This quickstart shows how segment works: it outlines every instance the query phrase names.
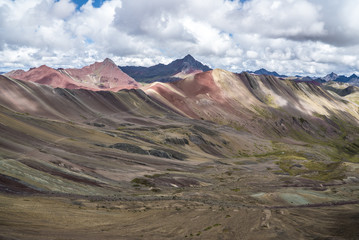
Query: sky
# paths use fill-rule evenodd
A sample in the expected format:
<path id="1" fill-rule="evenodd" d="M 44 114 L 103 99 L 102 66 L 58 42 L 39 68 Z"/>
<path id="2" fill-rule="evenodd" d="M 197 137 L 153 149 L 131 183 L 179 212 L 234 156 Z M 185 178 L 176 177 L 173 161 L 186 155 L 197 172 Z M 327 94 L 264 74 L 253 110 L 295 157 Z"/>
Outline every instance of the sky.
<path id="1" fill-rule="evenodd" d="M 27 69 L 45 64 L 54 68 L 80 67 L 109 58 L 119 65 L 149 66 L 161 63 L 165 64 L 189 54 L 213 68 L 220 68 L 235 72 L 264 68 L 270 71 L 276 71 L 280 74 L 310 76 L 323 76 L 331 72 L 348 75 L 359 72 L 359 5 L 357 0 L 188 0 L 32 0 L 0 0 L 0 73 L 16 69 Z"/>

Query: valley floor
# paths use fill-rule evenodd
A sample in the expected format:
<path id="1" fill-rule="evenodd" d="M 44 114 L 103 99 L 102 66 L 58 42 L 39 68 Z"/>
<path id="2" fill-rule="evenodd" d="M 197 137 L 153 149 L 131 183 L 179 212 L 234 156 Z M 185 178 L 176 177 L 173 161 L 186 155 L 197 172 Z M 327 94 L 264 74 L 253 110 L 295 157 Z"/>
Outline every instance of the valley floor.
<path id="1" fill-rule="evenodd" d="M 253 109 L 235 109 L 247 116 L 247 122 L 235 116 L 236 121 L 226 123 L 186 117 L 174 110 L 172 105 L 167 106 L 139 90 L 129 90 L 118 92 L 93 92 L 84 90 L 53 89 L 46 86 L 0 77 L 1 84 L 0 95 L 0 239 L 8 240 L 127 239 L 286 239 L 359 239 L 359 130 L 356 118 L 357 112 L 352 115 L 335 110 L 337 106 L 347 104 L 339 99 L 321 108 L 333 106 L 332 114 L 324 115 L 318 114 L 307 115 L 279 108 L 270 107 Z M 321 89 L 307 85 L 296 85 L 289 83 L 295 87 L 304 87 L 323 93 Z M 277 79 L 268 78 L 269 83 L 284 84 Z M 259 77 L 253 76 L 248 88 L 258 81 Z M 232 74 L 234 84 L 240 80 Z M 195 111 L 199 111 L 201 107 L 196 105 Z"/>
<path id="2" fill-rule="evenodd" d="M 358 233 L 358 205 L 348 205 L 344 206 L 265 209 L 260 207 L 223 207 L 216 205 L 176 200 L 156 201 L 135 201 L 130 203 L 121 201 L 98 201 L 94 202 L 82 199 L 36 196 L 29 197 L 21 196 L 6 196 L 2 195 L 0 208 L 2 213 L 0 217 L 1 239 L 357 239 Z"/>
<path id="3" fill-rule="evenodd" d="M 277 174 L 273 158 L 244 158 L 242 159 L 221 159 L 221 163 L 203 164 L 190 173 L 199 177 L 207 176 L 208 185 L 181 187 L 163 187 L 159 193 L 148 187 L 135 185 L 128 192 L 124 190 L 111 196 L 79 196 L 68 194 L 0 194 L 0 239 L 145 239 L 359 239 L 359 187 L 357 183 L 348 181 L 335 181 L 330 183 Z M 153 178 L 160 178 L 164 176 L 157 175 Z M 166 174 L 174 174 L 170 171 Z"/>

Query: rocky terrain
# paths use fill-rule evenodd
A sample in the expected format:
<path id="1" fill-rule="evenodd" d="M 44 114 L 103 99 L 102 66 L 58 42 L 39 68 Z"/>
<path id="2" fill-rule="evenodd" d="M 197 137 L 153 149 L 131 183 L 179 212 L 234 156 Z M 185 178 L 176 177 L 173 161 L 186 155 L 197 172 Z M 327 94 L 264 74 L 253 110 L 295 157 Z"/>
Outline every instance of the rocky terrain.
<path id="1" fill-rule="evenodd" d="M 259 75 L 271 75 L 276 77 L 280 77 L 284 78 L 288 76 L 284 75 L 281 75 L 274 71 L 271 71 L 273 72 L 267 70 L 263 68 L 260 69 L 255 71 L 244 71 L 248 73 L 253 73 Z"/>
<path id="2" fill-rule="evenodd" d="M 86 89 L 96 91 L 117 91 L 123 89 L 130 89 L 139 87 L 139 85 L 136 81 L 120 70 L 114 62 L 108 58 L 101 62 L 97 62 L 88 66 L 86 66 L 80 69 L 54 69 L 44 65 L 37 68 L 33 68 L 26 72 L 23 70 L 17 70 L 4 74 L 7 76 L 21 80 L 34 82 L 51 86 L 55 88 L 80 89 Z"/>
<path id="3" fill-rule="evenodd" d="M 339 75 L 333 72 L 322 77 L 308 76 L 299 76 L 301 75 L 291 76 L 281 75 L 274 71 L 272 72 L 262 68 L 261 69 L 254 71 L 244 71 L 248 73 L 253 73 L 259 75 L 269 75 L 294 81 L 299 82 L 308 82 L 319 85 L 324 83 L 324 85 L 338 83 L 339 85 L 343 84 L 347 84 L 347 85 L 359 87 L 359 77 L 355 74 L 350 75 L 349 77 L 344 75 Z"/>
<path id="4" fill-rule="evenodd" d="M 152 83 L 143 87 L 118 91 L 92 91 L 86 87 L 54 88 L 16 77 L 0 76 L 0 239 L 357 239 L 359 211 L 359 109 L 357 104 L 346 97 L 356 92 L 343 96 L 329 89 L 309 83 L 283 80 L 273 76 L 244 73 L 238 74 L 216 69 L 190 75 L 182 80 L 169 83 Z M 77 84 L 88 84 L 88 73 L 94 71 L 91 66 L 83 70 L 54 70 L 58 77 L 69 76 Z M 110 79 L 105 88 L 112 88 Z M 96 76 L 105 75 L 105 71 Z"/>
<path id="5" fill-rule="evenodd" d="M 341 96 L 347 100 L 353 102 L 357 104 L 359 104 L 359 87 L 351 85 L 350 83 L 343 83 L 331 81 L 323 85 L 323 88 L 327 89 L 327 90 L 335 93 Z"/>
<path id="6" fill-rule="evenodd" d="M 191 55 L 187 55 L 182 59 L 178 59 L 166 65 L 164 64 L 160 64 L 153 66 L 149 67 L 131 66 L 120 66 L 121 69 L 130 76 L 137 80 L 135 81 L 150 83 L 158 81 L 159 82 L 172 82 L 192 75 L 196 73 L 203 72 L 211 70 L 209 67 L 194 59 Z"/>

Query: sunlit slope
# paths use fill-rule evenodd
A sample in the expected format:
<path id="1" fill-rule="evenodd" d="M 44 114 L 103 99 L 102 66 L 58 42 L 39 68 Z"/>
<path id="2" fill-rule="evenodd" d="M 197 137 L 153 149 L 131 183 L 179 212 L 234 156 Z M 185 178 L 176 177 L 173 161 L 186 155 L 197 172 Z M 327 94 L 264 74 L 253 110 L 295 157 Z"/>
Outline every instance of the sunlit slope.
<path id="1" fill-rule="evenodd" d="M 210 120 L 222 124 L 228 124 L 236 128 L 243 128 L 257 134 L 280 136 L 292 134 L 298 131 L 303 131 L 313 135 L 320 133 L 326 135 L 336 134 L 340 129 L 339 124 L 343 121 L 357 126 L 359 122 L 358 107 L 342 98 L 325 90 L 319 86 L 308 83 L 298 83 L 287 80 L 281 80 L 272 76 L 249 74 L 245 73 L 237 74 L 218 69 L 198 74 L 192 77 L 173 83 L 154 83 L 143 89 L 147 94 L 170 106 L 185 115 L 193 118 Z"/>
<path id="2" fill-rule="evenodd" d="M 232 129 L 222 128 L 208 122 L 202 122 L 183 117 L 168 107 L 150 98 L 141 90 L 123 90 L 117 93 L 99 91 L 54 89 L 49 86 L 15 80 L 1 76 L 0 107 L 0 190 L 7 192 L 49 192 L 87 195 L 100 195 L 113 194 L 120 189 L 128 188 L 131 181 L 139 176 L 155 174 L 168 169 L 187 173 L 196 165 L 221 158 L 235 156 L 239 149 L 259 153 L 264 150 L 251 150 L 255 143 L 271 146 L 270 142 L 244 133 L 233 133 Z M 169 175 L 161 182 L 156 184 L 160 186 L 173 184 L 177 186 L 198 185 L 205 184 L 205 179 L 182 174 Z"/>
<path id="3" fill-rule="evenodd" d="M 35 68 L 31 68 L 29 71 L 17 70 L 6 73 L 5 75 L 15 79 L 48 85 L 54 88 L 81 89 L 86 89 L 96 91 L 106 90 L 107 91 L 118 91 L 122 89 L 131 89 L 138 88 L 139 84 L 132 78 L 119 69 L 117 65 L 111 60 L 107 58 L 102 62 L 97 62 L 79 69 L 72 68 L 68 69 L 59 68 L 61 69 L 54 69 L 45 65 Z"/>

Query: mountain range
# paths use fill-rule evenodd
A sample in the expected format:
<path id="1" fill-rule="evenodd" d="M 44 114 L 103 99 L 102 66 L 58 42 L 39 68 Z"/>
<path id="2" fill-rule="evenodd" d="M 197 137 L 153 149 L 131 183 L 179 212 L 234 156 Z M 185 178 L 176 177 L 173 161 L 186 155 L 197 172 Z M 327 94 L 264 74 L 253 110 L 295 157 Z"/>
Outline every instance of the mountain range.
<path id="1" fill-rule="evenodd" d="M 208 66 L 201 63 L 188 54 L 184 58 L 175 60 L 168 64 L 158 64 L 150 67 L 132 66 L 118 66 L 111 60 L 107 58 L 102 62 L 97 62 L 81 69 L 53 69 L 44 65 L 37 68 L 33 68 L 26 72 L 22 70 L 15 70 L 8 73 L 1 73 L 14 78 L 30 81 L 35 81 L 39 83 L 57 87 L 76 89 L 80 88 L 94 90 L 104 90 L 117 91 L 121 89 L 128 88 L 139 87 L 138 82 L 148 83 L 157 82 L 172 82 L 180 80 L 200 72 L 205 72 L 211 70 Z M 296 76 L 291 77 L 261 68 L 255 71 L 243 71 L 245 72 L 260 75 L 268 75 L 288 79 L 299 82 L 310 82 L 314 84 L 320 84 L 332 81 L 346 83 L 355 86 L 359 86 L 359 77 L 354 74 L 348 77 L 343 75 L 339 75 L 333 72 L 323 77 Z"/>
<path id="2" fill-rule="evenodd" d="M 177 59 L 166 65 L 160 64 L 154 66 L 148 67 L 126 66 L 120 66 L 123 72 L 124 72 L 133 78 L 137 81 L 142 82 L 149 83 L 157 81 L 164 82 L 171 82 L 199 72 L 203 72 L 211 70 L 209 67 L 196 60 L 190 55 L 186 55 L 183 59 Z"/>
<path id="3" fill-rule="evenodd" d="M 285 75 L 281 75 L 276 72 L 275 71 L 271 72 L 263 68 L 260 69 L 255 71 L 247 71 L 245 72 L 261 75 L 269 75 L 282 78 L 289 78 L 294 81 L 303 82 L 310 82 L 323 83 L 331 81 L 346 83 L 348 83 L 355 86 L 359 86 L 359 78 L 357 75 L 353 74 L 352 75 L 348 77 L 344 75 L 339 75 L 333 72 L 323 77 L 314 77 L 304 76 L 297 75 L 293 77 L 290 77 Z"/>
<path id="4" fill-rule="evenodd" d="M 260 75 L 271 75 L 276 77 L 280 77 L 284 78 L 288 76 L 284 75 L 281 75 L 276 72 L 275 71 L 271 72 L 263 68 L 260 69 L 255 71 L 247 71 L 245 72 L 252 73 Z"/>
<path id="5" fill-rule="evenodd" d="M 26 72 L 22 70 L 16 70 L 5 74 L 5 75 L 16 79 L 35 82 L 41 84 L 49 85 L 55 87 L 73 89 L 85 89 L 97 91 L 101 90 L 104 91 L 116 91 L 129 88 L 138 88 L 139 84 L 133 79 L 119 69 L 113 61 L 107 58 L 102 62 L 97 62 L 79 69 L 71 68 L 73 69 L 54 69 L 45 65 L 43 65 L 37 68 L 33 68 Z"/>
<path id="6" fill-rule="evenodd" d="M 359 77 L 357 75 L 353 74 L 352 75 L 348 77 L 344 75 L 338 75 L 332 72 L 333 73 L 329 74 L 322 78 L 323 80 L 328 81 L 332 81 L 346 83 L 350 83 L 348 84 L 359 86 Z"/>
<path id="7" fill-rule="evenodd" d="M 14 71 L 0 77 L 0 239 L 65 239 L 313 239 L 355 239 L 359 234 L 357 226 L 359 167 L 359 92 L 357 87 L 333 81 L 323 84 L 306 81 L 297 81 L 269 74 L 235 73 L 220 69 L 208 70 L 189 56 L 166 65 L 158 65 L 154 68 L 140 68 L 144 76 L 155 69 L 160 73 L 147 79 L 178 79 L 174 81 L 139 84 L 108 59 L 80 69 L 54 69 L 43 66 L 26 71 Z"/>

